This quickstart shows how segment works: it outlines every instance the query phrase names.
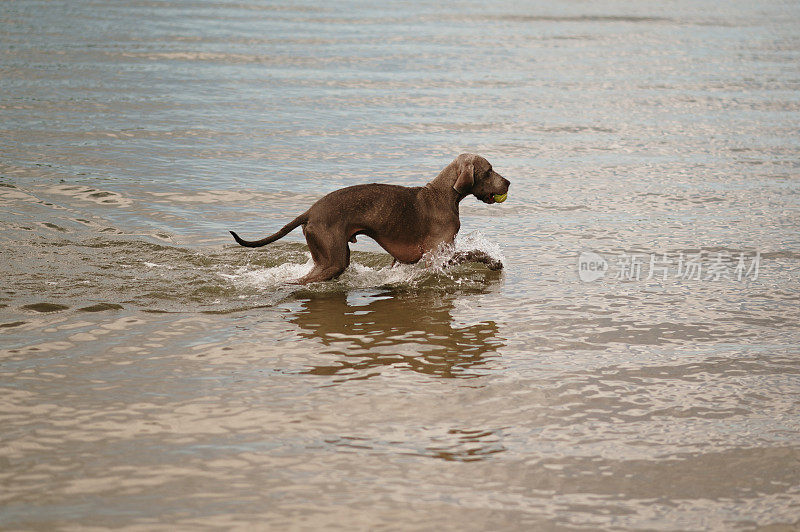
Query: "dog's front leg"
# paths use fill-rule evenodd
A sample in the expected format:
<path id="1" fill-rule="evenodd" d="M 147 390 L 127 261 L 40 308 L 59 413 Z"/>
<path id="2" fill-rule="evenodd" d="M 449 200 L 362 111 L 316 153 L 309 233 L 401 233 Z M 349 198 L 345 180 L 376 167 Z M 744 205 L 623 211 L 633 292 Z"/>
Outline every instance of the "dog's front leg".
<path id="1" fill-rule="evenodd" d="M 468 262 L 478 262 L 486 264 L 490 270 L 501 270 L 503 266 L 502 262 L 493 258 L 483 251 L 477 250 L 472 250 L 470 251 L 463 251 L 455 253 L 448 261 L 447 265 L 450 266 L 461 264 Z"/>

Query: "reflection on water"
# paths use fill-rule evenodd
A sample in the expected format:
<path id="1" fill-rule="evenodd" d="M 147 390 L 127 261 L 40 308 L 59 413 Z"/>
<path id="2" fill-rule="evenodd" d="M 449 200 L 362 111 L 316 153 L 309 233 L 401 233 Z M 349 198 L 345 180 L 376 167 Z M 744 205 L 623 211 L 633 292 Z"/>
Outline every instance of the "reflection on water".
<path id="1" fill-rule="evenodd" d="M 360 380 L 378 374 L 367 371 L 385 366 L 394 366 L 440 377 L 475 377 L 485 374 L 484 367 L 489 359 L 496 356 L 504 344 L 498 333 L 498 324 L 493 320 L 484 320 L 474 324 L 458 327 L 452 325 L 453 300 L 463 294 L 425 290 L 421 291 L 388 291 L 369 294 L 353 294 L 343 293 L 297 295 L 301 306 L 288 321 L 299 326 L 299 334 L 304 338 L 320 340 L 325 347 L 324 353 L 339 355 L 335 364 L 315 366 L 307 372 L 316 375 L 356 375 Z"/>
<path id="2" fill-rule="evenodd" d="M 20 0 L 0 3 L 0 510 L 0 529 L 536 530 L 785 530 L 800 527 L 800 417 L 800 210 L 798 130 L 799 3 L 773 0 L 705 5 L 689 2 L 518 3 L 503 0 L 430 4 L 334 2 L 93 2 Z M 236 246 L 227 230 L 269 235 L 333 189 L 372 181 L 421 186 L 464 150 L 483 154 L 513 185 L 503 205 L 461 202 L 461 244 L 503 258 L 502 274 L 479 265 L 391 267 L 391 258 L 366 237 L 353 246 L 352 265 L 337 281 L 305 287 L 288 284 L 312 267 L 300 230 L 258 251 Z M 738 281 L 677 278 L 580 280 L 575 264 L 581 252 L 615 255 L 761 254 L 760 275 Z"/>

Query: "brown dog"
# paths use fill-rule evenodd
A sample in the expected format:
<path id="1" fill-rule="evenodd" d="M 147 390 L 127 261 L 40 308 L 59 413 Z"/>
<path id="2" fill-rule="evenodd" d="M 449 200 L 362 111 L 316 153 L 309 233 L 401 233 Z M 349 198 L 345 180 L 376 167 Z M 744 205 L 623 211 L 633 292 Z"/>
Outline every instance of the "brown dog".
<path id="1" fill-rule="evenodd" d="M 314 268 L 297 282 L 303 284 L 337 278 L 351 262 L 348 242 L 355 242 L 357 236 L 363 234 L 373 239 L 400 263 L 416 263 L 427 252 L 435 249 L 443 243 L 452 244 L 460 228 L 459 202 L 470 194 L 489 204 L 505 201 L 510 182 L 492 170 L 491 164 L 483 157 L 473 154 L 461 154 L 432 181 L 423 187 L 407 187 L 384 184 L 369 184 L 347 187 L 330 193 L 316 202 L 305 212 L 271 236 L 255 241 L 247 241 L 230 231 L 237 243 L 249 247 L 258 247 L 274 242 L 301 225 L 314 262 Z M 460 252 L 450 259 L 450 264 L 472 261 L 485 263 L 492 269 L 502 269 L 502 264 L 481 251 Z"/>

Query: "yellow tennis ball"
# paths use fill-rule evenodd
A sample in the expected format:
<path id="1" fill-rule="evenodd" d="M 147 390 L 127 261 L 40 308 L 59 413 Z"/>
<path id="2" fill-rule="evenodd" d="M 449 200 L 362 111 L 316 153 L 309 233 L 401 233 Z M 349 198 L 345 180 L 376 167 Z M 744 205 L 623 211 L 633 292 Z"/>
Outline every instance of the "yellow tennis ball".
<path id="1" fill-rule="evenodd" d="M 504 202 L 507 198 L 507 193 L 503 193 L 505 194 L 497 194 L 493 196 L 495 202 L 500 203 Z"/>

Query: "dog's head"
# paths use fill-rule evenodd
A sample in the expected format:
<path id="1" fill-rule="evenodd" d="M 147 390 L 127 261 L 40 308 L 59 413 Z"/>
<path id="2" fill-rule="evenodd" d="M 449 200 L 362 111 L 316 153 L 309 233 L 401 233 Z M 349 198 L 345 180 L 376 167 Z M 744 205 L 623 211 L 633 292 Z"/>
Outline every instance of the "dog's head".
<path id="1" fill-rule="evenodd" d="M 471 194 L 488 204 L 504 201 L 509 188 L 510 182 L 492 169 L 492 165 L 484 158 L 475 154 L 464 153 L 458 156 L 453 162 L 457 177 L 453 187 L 458 193 L 464 196 Z"/>

